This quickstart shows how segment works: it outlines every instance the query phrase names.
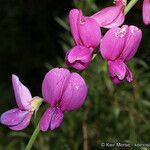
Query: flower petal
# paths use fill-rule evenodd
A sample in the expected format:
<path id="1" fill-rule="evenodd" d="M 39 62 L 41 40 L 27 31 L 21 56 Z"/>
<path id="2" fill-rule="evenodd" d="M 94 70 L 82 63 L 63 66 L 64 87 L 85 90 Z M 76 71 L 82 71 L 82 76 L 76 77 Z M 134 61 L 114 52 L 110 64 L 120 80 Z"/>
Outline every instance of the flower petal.
<path id="1" fill-rule="evenodd" d="M 124 11 L 124 7 L 123 5 L 119 5 L 117 6 L 111 6 L 103 9 L 97 13 L 92 16 L 91 17 L 96 20 L 100 27 L 111 28 L 120 26 L 122 23 L 123 25 L 123 23 L 125 19 Z"/>
<path id="2" fill-rule="evenodd" d="M 48 108 L 44 113 L 40 120 L 39 127 L 42 132 L 43 130 L 43 132 L 48 130 L 49 128 L 50 123 L 51 119 L 51 117 L 55 109 L 56 108 Z"/>
<path id="3" fill-rule="evenodd" d="M 52 107 L 56 105 L 57 103 L 58 102 L 59 102 L 62 95 L 62 93 L 64 89 L 64 87 L 69 76 L 70 76 L 70 72 L 66 69 L 62 68 L 58 69 L 60 68 L 55 68 L 51 70 L 46 74 L 42 84 L 42 93 L 45 101 L 49 103 Z"/>
<path id="4" fill-rule="evenodd" d="M 5 112 L 1 115 L 0 122 L 5 125 L 10 126 L 17 125 L 24 120 L 25 117 L 28 113 L 28 111 L 23 111 L 18 108 L 14 108 L 16 109 L 12 109 L 10 110 Z"/>
<path id="5" fill-rule="evenodd" d="M 126 25 L 122 26 L 122 28 L 118 28 L 118 27 L 110 29 L 111 30 L 108 30 L 102 39 L 101 44 L 100 51 L 103 58 L 109 60 L 114 60 L 119 57 L 122 52 L 124 48 L 126 38 L 127 30 L 128 32 L 128 27 L 129 26 Z"/>
<path id="6" fill-rule="evenodd" d="M 121 83 L 121 79 L 120 81 L 117 77 L 110 77 L 112 82 L 115 84 L 120 84 Z"/>
<path id="7" fill-rule="evenodd" d="M 13 86 L 16 99 L 17 105 L 18 105 L 20 109 L 30 109 L 29 101 L 32 100 L 32 96 L 28 88 L 22 84 L 19 80 L 19 79 L 16 75 L 12 75 L 12 82 Z"/>
<path id="8" fill-rule="evenodd" d="M 115 0 L 115 4 L 116 6 L 123 5 L 121 6 L 126 6 L 127 0 Z"/>
<path id="9" fill-rule="evenodd" d="M 59 127 L 61 124 L 63 120 L 64 115 L 62 111 L 58 108 L 56 107 L 52 107 L 54 108 L 48 108 L 45 112 L 40 121 L 39 126 L 40 124 L 40 129 L 43 131 L 47 131 L 50 127 L 50 130 L 54 130 L 54 129 Z"/>
<path id="10" fill-rule="evenodd" d="M 122 59 L 125 61 L 127 61 L 131 60 L 136 53 L 140 44 L 142 37 L 142 31 L 138 28 L 135 26 L 129 26 L 129 28 L 126 41 L 124 49 L 120 57 Z"/>
<path id="11" fill-rule="evenodd" d="M 60 104 L 61 110 L 64 111 L 72 111 L 77 109 L 81 107 L 83 104 L 87 95 L 87 86 L 84 80 L 80 75 L 76 73 L 72 73 L 68 81 L 68 83 L 66 89 L 65 89 L 63 94 L 62 97 Z"/>
<path id="12" fill-rule="evenodd" d="M 28 113 L 25 117 L 22 122 L 17 125 L 11 126 L 9 126 L 9 128 L 15 131 L 19 131 L 24 129 L 29 125 L 31 118 L 33 114 L 33 112 L 28 112 Z"/>
<path id="13" fill-rule="evenodd" d="M 125 78 L 126 74 L 126 66 L 123 62 L 122 60 L 117 60 L 115 61 L 109 61 L 108 64 L 109 73 L 111 77 L 116 77 L 120 80 L 123 80 Z"/>
<path id="14" fill-rule="evenodd" d="M 63 120 L 64 116 L 63 112 L 59 109 L 61 108 L 55 108 L 55 113 L 54 111 L 52 118 L 51 116 L 50 129 L 53 130 L 59 127 L 61 124 Z"/>
<path id="15" fill-rule="evenodd" d="M 150 0 L 144 0 L 143 3 L 143 21 L 145 25 L 150 25 Z"/>
<path id="16" fill-rule="evenodd" d="M 111 79 L 113 83 L 117 84 L 121 82 L 123 80 L 128 80 L 126 81 L 131 82 L 133 79 L 132 73 L 128 68 L 125 63 L 121 60 L 117 60 L 115 61 L 109 61 L 108 64 L 109 74 Z"/>
<path id="17" fill-rule="evenodd" d="M 126 72 L 126 78 L 125 78 L 128 82 L 132 82 L 133 81 L 133 77 L 132 73 L 128 67 L 126 67 L 127 71 Z"/>
<path id="18" fill-rule="evenodd" d="M 78 70 L 82 70 L 86 69 L 91 61 L 92 54 L 92 50 L 89 49 L 85 47 L 81 46 L 76 46 L 70 50 L 66 55 L 66 61 L 67 65 L 68 65 Z"/>
<path id="19" fill-rule="evenodd" d="M 73 37 L 75 42 L 77 45 L 81 45 L 82 43 L 82 41 L 80 40 L 78 28 L 78 23 L 77 23 L 79 20 L 79 10 L 77 9 L 72 9 L 69 13 L 69 18 L 70 26 L 72 34 Z"/>
<path id="20" fill-rule="evenodd" d="M 79 25 L 79 31 L 80 37 L 83 43 L 83 45 L 89 48 L 91 47 L 93 48 L 97 48 L 100 42 L 101 36 L 101 31 L 99 26 L 97 22 L 92 18 L 88 17 L 83 17 L 83 15 L 78 23 L 79 23 L 78 27 Z"/>

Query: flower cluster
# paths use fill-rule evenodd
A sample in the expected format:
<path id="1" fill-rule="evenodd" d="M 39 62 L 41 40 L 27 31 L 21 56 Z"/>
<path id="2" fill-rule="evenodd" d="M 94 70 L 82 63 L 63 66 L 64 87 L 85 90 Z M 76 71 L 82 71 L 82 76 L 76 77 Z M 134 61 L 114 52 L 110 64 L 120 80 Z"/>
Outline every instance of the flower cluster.
<path id="1" fill-rule="evenodd" d="M 40 122 L 40 129 L 43 131 L 50 129 L 52 130 L 60 126 L 61 123 L 63 119 L 64 113 L 65 112 L 72 111 L 77 109 L 81 107 L 83 104 L 87 95 L 87 86 L 84 80 L 79 74 L 75 73 L 70 73 L 70 71 L 66 69 L 62 68 L 54 68 L 47 73 L 43 81 L 42 88 L 42 92 L 45 103 L 46 102 L 51 106 L 45 112 Z M 34 112 L 38 110 L 39 106 L 43 103 L 43 99 L 37 96 L 32 98 L 31 94 L 28 88 L 23 85 L 19 80 L 19 79 L 16 75 L 12 75 L 12 81 L 15 95 L 18 108 L 10 109 L 12 110 L 7 111 L 1 115 L 0 120 L 1 123 L 8 126 L 11 129 L 17 131 L 21 130 L 25 128 L 29 125 L 31 118 Z"/>
<path id="2" fill-rule="evenodd" d="M 141 41 L 142 37 L 142 31 L 137 27 L 133 25 L 123 25 L 125 18 L 125 12 L 126 0 L 116 0 L 114 5 L 103 9 L 96 13 L 88 17 L 83 15 L 82 10 L 72 9 L 69 14 L 69 20 L 72 34 L 75 44 L 75 46 L 68 51 L 65 58 L 67 65 L 81 71 L 85 70 L 89 65 L 91 61 L 96 48 L 100 45 L 100 53 L 103 59 L 105 59 L 108 63 L 108 69 L 110 78 L 114 84 L 119 84 L 121 81 L 126 80 L 130 82 L 134 79 L 131 70 L 127 67 L 127 63 L 133 58 L 137 51 Z M 28 88 L 21 83 L 16 75 L 12 75 L 12 80 L 14 92 L 16 100 L 18 107 L 5 112 L 1 115 L 0 120 L 1 123 L 8 126 L 10 129 L 18 131 L 23 129 L 28 126 L 33 115 L 39 108 L 44 100 L 49 106 L 49 107 L 44 113 L 40 121 L 39 126 L 42 131 L 53 130 L 59 127 L 62 122 L 64 117 L 64 113 L 76 110 L 80 108 L 85 101 L 87 94 L 88 89 L 86 83 L 82 77 L 77 73 L 71 73 L 68 69 L 62 68 L 54 68 L 47 73 L 44 78 L 42 85 L 42 93 L 43 99 L 37 96 L 33 97 L 32 96 Z M 146 25 L 150 24 L 150 0 L 144 0 L 143 5 L 143 20 Z M 102 28 L 106 28 L 109 30 L 102 36 L 101 30 Z"/>
<path id="3" fill-rule="evenodd" d="M 126 4 L 125 0 L 115 0 L 115 6 L 111 6 L 103 9 L 93 15 L 89 17 L 83 17 L 81 10 L 74 9 L 70 11 L 69 15 L 69 19 L 72 33 L 76 46 L 67 52 L 66 57 L 66 64 L 78 70 L 83 70 L 87 68 L 91 61 L 93 55 L 94 49 L 100 45 L 100 52 L 102 57 L 108 61 L 108 68 L 111 79 L 113 83 L 117 84 L 121 82 L 122 80 L 126 80 L 130 82 L 133 80 L 132 72 L 128 68 L 125 63 L 132 59 L 135 54 L 138 48 L 141 41 L 142 35 L 142 31 L 138 27 L 134 26 L 123 25 L 122 27 L 117 27 L 123 24 L 125 18 L 124 9 Z M 110 28 L 103 37 L 101 34 L 100 28 Z"/>

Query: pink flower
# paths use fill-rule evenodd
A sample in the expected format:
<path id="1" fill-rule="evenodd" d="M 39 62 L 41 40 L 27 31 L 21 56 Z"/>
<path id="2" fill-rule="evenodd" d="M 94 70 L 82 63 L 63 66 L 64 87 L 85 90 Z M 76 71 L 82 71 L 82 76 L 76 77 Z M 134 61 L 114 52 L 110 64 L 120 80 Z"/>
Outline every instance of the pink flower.
<path id="1" fill-rule="evenodd" d="M 150 25 L 150 0 L 144 0 L 143 3 L 143 21 L 145 25 Z"/>
<path id="2" fill-rule="evenodd" d="M 40 129 L 43 131 L 47 131 L 48 129 L 52 130 L 59 127 L 63 120 L 65 111 L 66 112 L 73 111 L 80 108 L 83 104 L 87 95 L 87 88 L 86 84 L 84 80 L 79 74 L 75 73 L 70 73 L 69 70 L 62 68 L 54 68 L 47 73 L 43 81 L 42 88 L 42 92 L 44 99 L 50 106 L 45 112 L 40 121 Z"/>
<path id="3" fill-rule="evenodd" d="M 99 25 L 100 27 L 109 28 L 117 27 L 123 24 L 124 20 L 125 20 L 124 7 L 126 3 L 126 1 L 124 0 L 116 0 L 115 4 L 116 2 L 116 5 L 114 6 L 110 6 L 103 9 L 91 16 L 91 18 L 95 19 Z"/>
<path id="4" fill-rule="evenodd" d="M 137 51 L 138 48 L 141 41 L 142 35 L 142 31 L 138 28 L 134 26 L 129 26 L 125 25 L 120 28 L 118 27 L 110 29 L 104 36 L 101 43 L 101 47 L 100 50 L 102 57 L 108 61 L 108 67 L 110 76 L 113 83 L 117 84 L 121 82 L 122 80 L 126 80 L 130 83 L 133 79 L 131 71 L 129 69 L 125 63 L 131 60 L 134 56 Z"/>
<path id="5" fill-rule="evenodd" d="M 8 126 L 11 129 L 17 131 L 21 130 L 27 127 L 29 124 L 34 111 L 38 109 L 42 102 L 42 99 L 38 97 L 32 97 L 30 92 L 29 89 L 20 82 L 18 77 L 16 75 L 12 75 L 12 81 L 15 95 L 18 108 L 10 109 L 12 110 L 7 111 L 1 115 L 0 120 L 1 123 Z"/>
<path id="6" fill-rule="evenodd" d="M 66 63 L 70 66 L 74 67 L 76 69 L 80 70 L 84 70 L 89 64 L 91 60 L 94 49 L 97 48 L 100 42 L 101 36 L 101 31 L 98 24 L 97 23 L 93 18 L 83 16 L 82 11 L 77 9 L 72 9 L 69 14 L 69 18 L 71 30 L 76 46 L 70 50 L 69 51 L 66 55 Z"/>

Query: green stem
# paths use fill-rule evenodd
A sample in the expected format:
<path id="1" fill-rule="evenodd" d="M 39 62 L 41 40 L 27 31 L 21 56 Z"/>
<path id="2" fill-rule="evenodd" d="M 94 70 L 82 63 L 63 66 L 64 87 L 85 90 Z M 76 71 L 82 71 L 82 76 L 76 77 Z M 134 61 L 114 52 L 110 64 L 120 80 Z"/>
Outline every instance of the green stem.
<path id="1" fill-rule="evenodd" d="M 125 15 L 129 12 L 132 7 L 139 1 L 137 0 L 131 0 L 125 8 Z"/>
<path id="2" fill-rule="evenodd" d="M 38 124 L 33 133 L 25 149 L 26 150 L 31 150 L 32 147 L 40 131 L 39 126 L 39 124 Z"/>

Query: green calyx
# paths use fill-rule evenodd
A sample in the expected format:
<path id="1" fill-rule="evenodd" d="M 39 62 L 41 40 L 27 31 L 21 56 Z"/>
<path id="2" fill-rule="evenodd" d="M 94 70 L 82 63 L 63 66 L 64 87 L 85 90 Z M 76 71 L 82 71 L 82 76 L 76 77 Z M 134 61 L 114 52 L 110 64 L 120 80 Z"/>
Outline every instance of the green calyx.
<path id="1" fill-rule="evenodd" d="M 33 97 L 32 101 L 30 103 L 31 107 L 31 111 L 37 111 L 39 108 L 43 101 L 44 100 L 40 97 L 36 96 L 34 97 Z"/>

